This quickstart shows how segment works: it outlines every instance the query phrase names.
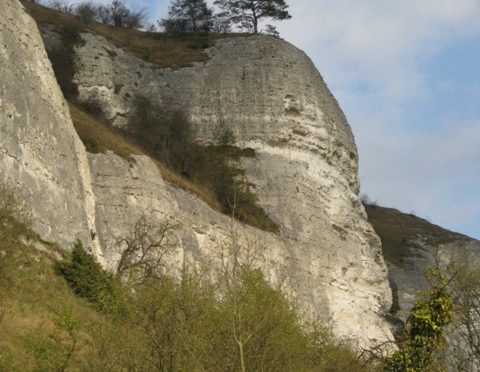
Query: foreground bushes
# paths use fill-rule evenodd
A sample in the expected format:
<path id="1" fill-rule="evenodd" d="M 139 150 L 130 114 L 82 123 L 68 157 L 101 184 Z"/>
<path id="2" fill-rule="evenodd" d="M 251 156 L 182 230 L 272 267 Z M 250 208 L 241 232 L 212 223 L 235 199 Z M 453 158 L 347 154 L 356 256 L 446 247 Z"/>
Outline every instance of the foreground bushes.
<path id="1" fill-rule="evenodd" d="M 400 346 L 400 350 L 386 360 L 385 367 L 385 371 L 394 372 L 408 371 L 419 372 L 431 369 L 434 362 L 435 353 L 439 351 L 443 351 L 444 336 L 446 328 L 451 321 L 452 301 L 451 297 L 446 288 L 447 281 L 444 275 L 438 268 L 430 271 L 428 275 L 434 283 L 433 287 L 425 294 L 425 298 L 418 300 L 413 307 L 410 312 L 405 338 Z"/>
<path id="2" fill-rule="evenodd" d="M 77 295 L 86 299 L 96 305 L 103 310 L 109 308 L 115 300 L 115 284 L 113 276 L 101 268 L 101 266 L 94 260 L 92 256 L 85 251 L 81 243 L 77 242 L 73 249 L 69 260 L 57 264 L 57 272 L 62 275 L 73 290 Z"/>
<path id="3" fill-rule="evenodd" d="M 297 311 L 281 292 L 268 285 L 262 273 L 254 269 L 240 269 L 234 276 L 220 277 L 216 283 L 207 283 L 194 273 L 184 272 L 180 280 L 176 280 L 165 275 L 150 278 L 139 284 L 130 285 L 126 282 L 122 283 L 123 292 L 116 292 L 117 305 L 123 308 L 121 318 L 105 310 L 109 321 L 129 328 L 130 336 L 123 341 L 104 333 L 96 346 L 90 350 L 89 363 L 94 369 L 105 368 L 106 363 L 114 370 L 131 369 L 145 371 L 203 371 L 231 371 L 246 370 L 255 371 L 362 370 L 361 366 L 348 347 L 336 346 L 327 330 L 319 331 L 313 327 L 308 330 L 301 326 Z M 66 270 L 66 278 L 76 293 L 98 304 L 104 293 L 104 277 L 110 277 L 95 264 L 93 258 L 84 257 L 80 260 L 75 259 L 75 270 Z M 127 361 L 123 358 L 117 359 L 118 349 L 133 357 Z M 90 280 L 85 280 L 87 273 L 99 279 L 94 286 Z M 140 357 L 133 355 L 140 352 Z"/>
<path id="4" fill-rule="evenodd" d="M 41 347 L 30 348 L 29 354 L 40 364 L 50 357 L 59 363 L 67 363 L 69 368 L 77 367 L 88 370 L 183 371 L 359 371 L 363 368 L 349 347 L 336 344 L 326 328 L 317 324 L 303 326 L 297 309 L 280 290 L 269 285 L 261 271 L 255 267 L 259 256 L 256 245 L 240 246 L 233 237 L 219 247 L 219 258 L 223 264 L 221 272 L 197 271 L 185 267 L 179 275 L 171 276 L 168 265 L 148 264 L 149 269 L 137 264 L 142 258 L 134 255 L 125 263 L 126 267 L 114 276 L 108 273 L 77 243 L 68 259 L 57 265 L 56 272 L 63 277 L 76 295 L 87 301 L 103 319 L 101 327 L 84 324 L 70 311 L 61 312 L 61 319 L 51 336 L 62 340 L 61 353 L 54 353 L 55 347 L 47 342 L 41 342 Z M 82 336 L 86 332 L 90 341 L 83 343 Z M 150 273 L 138 281 L 138 274 Z M 161 245 L 165 249 L 170 246 L 168 242 Z"/>

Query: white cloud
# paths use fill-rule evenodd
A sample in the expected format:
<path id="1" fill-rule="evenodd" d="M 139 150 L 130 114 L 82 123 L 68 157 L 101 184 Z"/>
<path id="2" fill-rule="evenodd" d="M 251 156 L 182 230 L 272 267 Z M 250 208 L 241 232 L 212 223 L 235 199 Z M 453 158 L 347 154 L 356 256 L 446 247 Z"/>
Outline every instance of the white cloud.
<path id="1" fill-rule="evenodd" d="M 417 92 L 422 83 L 417 68 L 419 59 L 427 57 L 447 44 L 454 42 L 455 38 L 474 32 L 480 32 L 480 2 L 476 0 L 405 0 L 401 1 L 355 0 L 304 0 L 291 6 L 292 20 L 277 25 L 284 36 L 312 54 L 319 67 L 328 69 L 331 79 L 342 81 L 344 72 L 385 88 L 388 94 L 411 95 L 411 87 Z"/>

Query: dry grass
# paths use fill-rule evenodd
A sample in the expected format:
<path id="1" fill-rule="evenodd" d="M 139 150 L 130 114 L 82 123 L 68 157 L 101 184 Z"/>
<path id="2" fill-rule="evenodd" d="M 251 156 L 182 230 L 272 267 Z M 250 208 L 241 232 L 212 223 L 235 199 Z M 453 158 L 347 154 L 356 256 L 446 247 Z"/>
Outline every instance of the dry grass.
<path id="1" fill-rule="evenodd" d="M 387 261 L 399 265 L 403 265 L 405 258 L 414 256 L 414 252 L 411 252 L 408 241 L 420 235 L 429 245 L 435 246 L 466 238 L 464 236 L 447 230 L 433 224 L 412 214 L 405 214 L 395 209 L 382 207 L 374 205 L 364 205 L 370 222 L 381 239 L 383 252 Z"/>
<path id="2" fill-rule="evenodd" d="M 206 187 L 194 183 L 181 176 L 177 173 L 156 160 L 154 160 L 164 180 L 184 190 L 194 194 L 201 198 L 205 202 L 212 208 L 218 211 L 221 211 L 221 207 L 213 191 L 210 190 Z"/>
<path id="3" fill-rule="evenodd" d="M 75 295 L 64 279 L 55 273 L 55 263 L 46 252 L 40 252 L 33 248 L 19 242 L 14 246 L 5 246 L 0 241 L 0 251 L 8 262 L 0 272 L 0 314 L 4 315 L 0 322 L 0 371 L 43 371 L 64 370 L 56 368 L 63 358 L 63 354 L 71 341 L 65 328 L 59 325 L 58 319 L 70 313 L 75 324 L 75 336 L 78 342 L 68 370 L 84 370 L 89 360 L 96 355 L 92 341 L 98 338 L 97 330 L 108 325 L 120 333 L 122 325 L 114 324 L 108 317 L 97 311 L 92 305 Z"/>
<path id="4" fill-rule="evenodd" d="M 70 113 L 76 130 L 83 142 L 87 150 L 92 153 L 103 153 L 110 151 L 132 162 L 132 155 L 145 155 L 145 153 L 140 145 L 136 144 L 134 140 L 126 133 L 105 123 L 98 119 L 86 113 L 76 105 L 69 103 Z M 217 210 L 221 210 L 219 204 L 213 192 L 186 179 L 157 160 L 152 159 L 157 166 L 164 180 L 177 187 L 196 195 L 206 202 L 211 207 Z"/>
<path id="5" fill-rule="evenodd" d="M 69 103 L 70 112 L 76 131 L 84 144 L 88 152 L 93 153 L 104 153 L 109 150 L 126 159 L 130 159 L 130 155 L 143 155 L 143 151 L 132 143 L 117 129 L 86 113 L 76 105 Z"/>
<path id="6" fill-rule="evenodd" d="M 110 26 L 95 22 L 88 24 L 84 24 L 77 18 L 24 0 L 23 4 L 31 16 L 35 19 L 38 24 L 47 25 L 53 25 L 60 29 L 65 26 L 70 27 L 77 27 L 80 32 L 89 30 L 103 36 L 116 45 L 132 52 L 140 58 L 161 68 L 178 68 L 191 66 L 195 62 L 203 62 L 208 60 L 208 55 L 204 51 L 205 48 L 213 45 L 214 40 L 226 36 L 221 34 L 212 34 L 201 36 L 194 36 L 190 35 L 180 38 L 175 38 L 163 33 L 153 33 Z"/>

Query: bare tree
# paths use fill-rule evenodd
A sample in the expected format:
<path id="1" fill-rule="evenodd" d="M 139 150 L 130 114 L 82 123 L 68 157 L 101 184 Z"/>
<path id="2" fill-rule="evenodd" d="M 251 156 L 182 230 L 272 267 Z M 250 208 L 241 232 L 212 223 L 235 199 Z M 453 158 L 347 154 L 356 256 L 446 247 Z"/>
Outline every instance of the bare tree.
<path id="1" fill-rule="evenodd" d="M 450 257 L 450 261 L 446 269 L 449 279 L 449 287 L 453 300 L 453 317 L 454 327 L 450 328 L 448 337 L 451 351 L 449 364 L 455 365 L 456 367 L 470 369 L 473 364 L 480 365 L 480 261 L 477 255 L 473 256 L 467 255 L 467 257 L 460 258 L 456 257 Z"/>
<path id="2" fill-rule="evenodd" d="M 121 247 L 121 256 L 116 269 L 116 276 L 123 277 L 128 273 L 134 277 L 140 276 L 142 279 L 158 275 L 166 266 L 165 258 L 175 247 L 172 237 L 172 233 L 178 227 L 168 219 L 157 224 L 153 224 L 147 221 L 146 217 L 142 216 L 135 225 L 134 230 L 132 235 L 118 239 L 116 246 Z"/>
<path id="3" fill-rule="evenodd" d="M 147 16 L 145 9 L 139 9 L 133 10 L 128 8 L 124 1 L 118 0 L 113 0 L 111 4 L 99 6 L 97 12 L 99 20 L 105 24 L 132 29 L 137 29 L 142 28 L 145 24 Z"/>
<path id="4" fill-rule="evenodd" d="M 47 5 L 50 8 L 61 12 L 67 14 L 73 14 L 74 12 L 74 8 L 73 6 L 68 4 L 65 0 L 50 0 Z"/>
<path id="5" fill-rule="evenodd" d="M 78 17 L 82 22 L 86 23 L 90 23 L 97 19 L 98 17 L 98 6 L 94 3 L 91 1 L 88 1 L 80 3 L 74 7 L 74 15 Z"/>
<path id="6" fill-rule="evenodd" d="M 245 280 L 248 280 L 248 276 L 254 274 L 256 270 L 260 270 L 259 266 L 264 257 L 263 253 L 265 248 L 254 239 L 248 240 L 241 242 L 236 226 L 235 217 L 235 209 L 236 201 L 234 199 L 232 207 L 231 226 L 230 233 L 226 240 L 220 247 L 219 255 L 222 265 L 222 271 L 220 281 L 225 292 L 225 300 L 229 303 L 231 311 L 230 315 L 231 327 L 231 333 L 238 349 L 241 369 L 242 372 L 246 372 L 246 359 L 245 350 L 247 345 L 258 332 L 262 329 L 265 319 L 257 319 L 253 326 L 245 313 L 245 306 L 247 302 L 248 291 L 246 291 Z"/>

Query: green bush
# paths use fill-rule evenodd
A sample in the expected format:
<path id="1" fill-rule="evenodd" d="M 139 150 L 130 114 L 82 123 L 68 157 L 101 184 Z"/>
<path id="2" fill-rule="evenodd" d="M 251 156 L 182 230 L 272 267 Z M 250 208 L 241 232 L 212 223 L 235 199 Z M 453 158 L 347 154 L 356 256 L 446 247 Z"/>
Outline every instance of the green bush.
<path id="1" fill-rule="evenodd" d="M 442 272 L 438 269 L 432 269 L 428 274 L 429 279 L 434 280 L 434 285 L 428 292 L 424 294 L 424 298 L 417 301 L 411 310 L 407 325 L 405 338 L 399 351 L 386 360 L 385 367 L 385 371 L 394 372 L 401 372 L 405 371 L 414 372 L 420 372 L 433 369 L 431 365 L 434 361 L 435 352 L 442 349 L 445 329 L 451 321 L 452 301 L 450 294 L 446 290 L 447 281 Z"/>
<path id="2" fill-rule="evenodd" d="M 58 263 L 57 268 L 58 273 L 62 275 L 77 295 L 86 299 L 96 305 L 105 310 L 110 308 L 115 302 L 116 293 L 115 292 L 115 281 L 114 277 L 103 269 L 98 262 L 95 261 L 94 257 L 86 252 L 83 247 L 81 242 L 77 241 L 72 251 L 70 260 L 64 262 Z"/>
<path id="3" fill-rule="evenodd" d="M 308 329 L 302 326 L 297 310 L 286 298 L 282 292 L 271 287 L 259 270 L 244 270 L 236 287 L 219 294 L 220 283 L 208 285 L 197 275 L 185 275 L 180 282 L 167 278 L 160 281 L 151 280 L 136 289 L 137 324 L 141 324 L 148 370 L 175 370 L 184 371 L 197 370 L 220 371 L 316 371 L 366 371 L 350 348 L 336 343 L 328 330 L 317 324 Z"/>

